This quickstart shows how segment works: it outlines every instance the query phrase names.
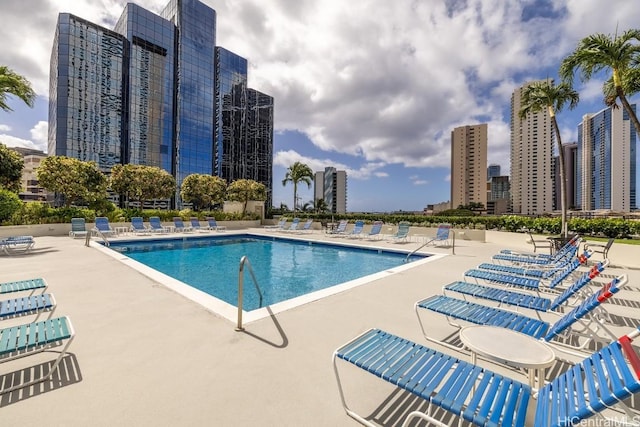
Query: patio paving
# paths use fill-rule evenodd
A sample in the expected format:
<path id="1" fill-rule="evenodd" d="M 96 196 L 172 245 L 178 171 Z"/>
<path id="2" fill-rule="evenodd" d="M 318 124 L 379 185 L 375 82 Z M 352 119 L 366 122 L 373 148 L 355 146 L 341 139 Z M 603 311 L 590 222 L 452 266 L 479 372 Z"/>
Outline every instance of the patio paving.
<path id="1" fill-rule="evenodd" d="M 415 301 L 440 292 L 443 285 L 462 278 L 462 272 L 488 260 L 503 247 L 529 251 L 523 234 L 487 232 L 486 242 L 456 240 L 455 256 L 448 248 L 427 248 L 429 252 L 450 254 L 443 258 L 247 324 L 245 332 L 235 332 L 234 324 L 95 249 L 84 246 L 84 241 L 61 237 L 36 237 L 36 247 L 30 254 L 0 258 L 1 282 L 43 276 L 59 302 L 55 315 L 69 315 L 77 332 L 56 380 L 0 396 L 0 426 L 359 426 L 342 410 L 330 357 L 335 349 L 367 328 L 376 327 L 425 344 L 413 308 Z M 421 404 L 369 375 L 346 371 L 349 402 L 361 413 L 371 414 L 385 425 L 401 425 L 400 413 Z M 608 275 L 627 273 L 631 281 L 611 310 L 631 323 L 640 318 L 640 246 L 614 244 L 609 254 L 614 267 L 607 270 Z M 11 371 L 25 370 L 55 358 L 56 352 L 47 352 L 0 365 L 0 381 L 9 379 Z M 364 244 L 413 250 L 419 243 L 365 242 Z M 434 322 L 433 334 L 447 335 L 446 322 Z M 299 238 L 325 239 L 319 232 Z M 3 326 L 20 319 L 6 320 Z M 265 233 L 259 228 L 247 231 Z"/>

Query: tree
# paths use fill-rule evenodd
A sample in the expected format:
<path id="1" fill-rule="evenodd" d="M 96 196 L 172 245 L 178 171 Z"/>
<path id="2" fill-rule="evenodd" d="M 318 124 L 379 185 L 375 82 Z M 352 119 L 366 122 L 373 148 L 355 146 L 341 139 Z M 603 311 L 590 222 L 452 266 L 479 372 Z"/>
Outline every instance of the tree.
<path id="1" fill-rule="evenodd" d="M 305 203 L 304 203 L 301 209 L 304 212 L 312 212 L 314 209 L 314 205 L 313 201 L 309 201 Z"/>
<path id="2" fill-rule="evenodd" d="M 558 148 L 559 160 L 561 215 L 561 223 L 562 237 L 567 237 L 567 202 L 566 177 L 564 155 L 560 132 L 556 117 L 556 113 L 562 110 L 565 104 L 569 103 L 569 108 L 572 109 L 577 106 L 579 99 L 579 95 L 568 83 L 564 82 L 555 86 L 552 80 L 545 80 L 532 83 L 523 90 L 521 104 L 522 105 L 519 115 L 523 119 L 530 113 L 537 113 L 546 109 L 551 120 L 554 133 Z"/>
<path id="3" fill-rule="evenodd" d="M 13 214 L 19 210 L 23 204 L 16 193 L 5 189 L 0 189 L 0 222 L 5 221 L 11 218 Z"/>
<path id="4" fill-rule="evenodd" d="M 562 61 L 559 74 L 565 82 L 571 85 L 575 74 L 579 70 L 582 82 L 590 80 L 593 75 L 601 71 L 610 70 L 614 90 L 610 93 L 606 93 L 606 84 L 605 88 L 605 103 L 612 106 L 618 98 L 628 114 L 637 132 L 640 133 L 640 123 L 635 113 L 632 109 L 627 99 L 625 89 L 625 77 L 629 76 L 630 70 L 637 67 L 640 60 L 640 45 L 636 42 L 640 42 L 640 30 L 627 30 L 621 36 L 598 33 L 583 38 L 572 53 Z"/>
<path id="5" fill-rule="evenodd" d="M 323 198 L 317 198 L 316 200 L 315 198 L 315 202 L 314 206 L 316 213 L 323 213 L 327 211 L 328 210 L 328 206 L 327 204 Z"/>
<path id="6" fill-rule="evenodd" d="M 29 107 L 33 107 L 36 95 L 29 81 L 24 77 L 16 73 L 11 69 L 6 66 L 0 66 L 0 108 L 7 112 L 13 110 L 8 106 L 7 99 L 7 93 L 16 96 L 24 101 Z"/>
<path id="7" fill-rule="evenodd" d="M 294 194 L 294 206 L 293 211 L 295 214 L 297 203 L 297 188 L 299 183 L 306 183 L 309 189 L 310 188 L 314 175 L 310 167 L 307 165 L 300 162 L 296 162 L 289 167 L 282 182 L 284 187 L 289 182 L 293 182 Z"/>
<path id="8" fill-rule="evenodd" d="M 227 199 L 233 201 L 238 201 L 243 202 L 243 207 L 242 216 L 244 217 L 246 210 L 248 200 L 266 201 L 266 186 L 253 180 L 240 179 L 233 182 L 227 187 Z"/>
<path id="9" fill-rule="evenodd" d="M 22 171 L 24 166 L 24 161 L 20 154 L 1 143 L 0 144 L 0 188 L 4 188 L 15 193 L 19 192 L 21 188 Z"/>
<path id="10" fill-rule="evenodd" d="M 205 207 L 209 208 L 212 204 L 223 203 L 226 189 L 226 181 L 220 177 L 201 174 L 193 174 L 186 177 L 183 181 L 180 194 L 183 201 L 193 203 L 195 211 Z"/>
<path id="11" fill-rule="evenodd" d="M 172 175 L 160 168 L 151 166 L 127 164 L 125 165 L 115 165 L 111 170 L 111 174 L 109 182 L 110 188 L 115 192 L 127 198 L 127 204 L 129 200 L 138 201 L 142 209 L 144 201 L 156 199 L 166 199 L 172 197 L 176 188 L 175 180 Z"/>
<path id="12" fill-rule="evenodd" d="M 63 195 L 65 200 L 65 206 L 70 206 L 73 202 L 82 201 L 89 203 L 95 202 L 106 198 L 107 178 L 99 169 L 96 162 L 84 162 L 77 159 L 63 156 L 50 156 L 42 160 L 36 171 L 40 186 L 50 191 L 58 193 Z"/>
<path id="13" fill-rule="evenodd" d="M 634 95 L 640 92 L 640 68 L 630 68 L 621 73 L 621 85 L 626 96 L 629 97 Z M 607 106 L 610 107 L 618 108 L 617 100 L 618 98 L 612 76 L 603 85 L 604 101 Z"/>

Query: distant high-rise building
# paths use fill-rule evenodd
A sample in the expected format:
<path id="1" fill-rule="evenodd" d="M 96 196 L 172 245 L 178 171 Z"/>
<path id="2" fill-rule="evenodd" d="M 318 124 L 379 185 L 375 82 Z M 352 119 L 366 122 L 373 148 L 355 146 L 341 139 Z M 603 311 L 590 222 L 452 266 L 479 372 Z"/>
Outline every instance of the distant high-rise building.
<path id="1" fill-rule="evenodd" d="M 45 189 L 39 186 L 36 169 L 40 166 L 40 162 L 47 157 L 47 154 L 39 150 L 20 147 L 11 147 L 11 149 L 19 153 L 22 157 L 24 162 L 24 166 L 22 171 L 21 188 L 19 194 L 19 198 L 24 201 L 47 201 L 50 197 L 52 200 L 52 195 L 50 196 Z"/>
<path id="2" fill-rule="evenodd" d="M 229 182 L 239 179 L 250 179 L 263 183 L 272 182 L 273 138 L 273 98 L 256 90 L 247 87 L 247 60 L 221 47 L 216 47 L 216 65 L 217 75 L 216 98 L 218 102 L 216 129 L 217 140 L 214 167 L 215 174 L 224 178 Z M 266 206 L 272 206 L 272 193 L 268 190 Z"/>
<path id="3" fill-rule="evenodd" d="M 529 113 L 524 119 L 520 119 L 521 97 L 524 89 L 533 82 L 529 82 L 513 91 L 511 102 L 511 150 L 510 157 L 511 165 L 510 169 L 511 177 L 510 187 L 511 197 L 511 208 L 514 213 L 532 215 L 553 211 L 554 194 L 553 165 L 553 138 L 551 120 L 546 110 L 536 113 Z"/>
<path id="4" fill-rule="evenodd" d="M 488 166 L 487 171 L 487 181 L 491 181 L 491 178 L 495 177 L 500 176 L 501 172 L 501 166 L 496 164 L 492 164 Z"/>
<path id="5" fill-rule="evenodd" d="M 597 113 L 584 115 L 582 123 L 578 126 L 577 163 L 577 174 L 578 178 L 577 197 L 581 204 L 582 210 L 597 210 L 601 209 L 627 212 L 636 208 L 636 149 L 637 140 L 636 131 L 629 118 L 627 112 L 620 108 L 609 107 Z M 636 108 L 635 103 L 631 108 Z"/>
<path id="6" fill-rule="evenodd" d="M 314 201 L 323 199 L 331 213 L 346 213 L 347 201 L 347 176 L 346 171 L 341 171 L 337 170 L 333 167 L 326 167 L 324 171 L 315 172 L 314 185 Z"/>
<path id="7" fill-rule="evenodd" d="M 565 165 L 565 173 L 567 197 L 567 209 L 575 209 L 579 207 L 579 204 L 576 197 L 576 187 L 577 179 L 576 175 L 577 161 L 577 143 L 568 143 L 563 145 Z M 560 167 L 559 156 L 554 160 L 555 173 L 554 177 L 555 181 L 554 185 L 555 189 L 554 207 L 557 211 L 561 209 L 561 204 L 560 199 L 561 195 L 560 182 Z"/>
<path id="8" fill-rule="evenodd" d="M 510 183 L 509 176 L 493 176 L 489 182 L 489 190 L 487 204 L 487 214 L 496 215 L 508 213 L 510 210 Z"/>
<path id="9" fill-rule="evenodd" d="M 273 98 L 247 87 L 247 60 L 216 45 L 216 11 L 197 0 L 171 0 L 158 15 L 132 3 L 127 3 L 113 31 L 67 13 L 59 14 L 51 58 L 49 128 L 49 154 L 96 161 L 101 170 L 108 173 L 114 165 L 130 163 L 160 167 L 172 174 L 180 185 L 186 176 L 197 173 L 220 176 L 228 182 L 238 179 L 253 179 L 264 184 L 271 199 L 272 190 Z"/>
<path id="10" fill-rule="evenodd" d="M 487 124 L 474 125 L 458 127 L 451 132 L 451 203 L 454 209 L 461 205 L 466 206 L 472 203 L 481 203 L 485 208 L 487 205 L 487 182 L 486 178 L 487 168 L 487 144 L 488 140 L 487 129 Z"/>

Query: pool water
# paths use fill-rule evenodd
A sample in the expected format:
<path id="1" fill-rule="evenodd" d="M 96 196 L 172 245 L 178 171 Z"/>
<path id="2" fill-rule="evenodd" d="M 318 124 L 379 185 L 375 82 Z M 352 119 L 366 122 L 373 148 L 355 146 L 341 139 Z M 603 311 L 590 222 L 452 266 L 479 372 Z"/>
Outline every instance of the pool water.
<path id="1" fill-rule="evenodd" d="M 246 235 L 232 235 L 199 238 L 126 242 L 112 242 L 110 248 L 119 252 L 143 264 L 235 306 L 237 302 L 239 264 L 242 257 L 247 255 L 263 294 L 263 307 L 399 266 L 405 263 L 406 253 L 387 251 L 371 248 L 348 247 L 321 243 Z M 249 273 L 245 267 L 243 309 L 250 310 L 260 308 L 259 297 Z M 417 255 L 411 259 L 423 259 L 425 255 Z"/>

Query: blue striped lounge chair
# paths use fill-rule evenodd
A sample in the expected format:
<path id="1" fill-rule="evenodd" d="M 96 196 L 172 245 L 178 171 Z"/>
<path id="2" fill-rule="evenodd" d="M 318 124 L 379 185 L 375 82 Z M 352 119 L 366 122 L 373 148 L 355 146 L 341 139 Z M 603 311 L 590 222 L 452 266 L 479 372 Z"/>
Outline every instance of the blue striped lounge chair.
<path id="1" fill-rule="evenodd" d="M 336 228 L 332 230 L 327 230 L 327 234 L 331 235 L 333 237 L 337 237 L 342 236 L 346 234 L 346 229 L 348 225 L 348 220 L 340 220 Z"/>
<path id="2" fill-rule="evenodd" d="M 200 220 L 196 217 L 190 217 L 190 222 L 192 230 L 200 232 L 207 232 L 211 231 L 208 225 L 205 226 L 201 225 L 201 224 Z"/>
<path id="3" fill-rule="evenodd" d="M 586 264 L 592 253 L 589 249 L 580 256 L 567 261 L 551 272 L 552 274 L 545 278 L 537 278 L 520 275 L 512 274 L 477 268 L 468 270 L 464 273 L 464 278 L 471 277 L 477 280 L 479 279 L 489 283 L 523 288 L 531 290 L 539 290 L 545 288 L 550 289 L 554 289 L 558 286 L 568 277 L 572 274 L 582 265 Z"/>
<path id="4" fill-rule="evenodd" d="M 461 294 L 465 300 L 467 296 L 479 299 L 497 302 L 499 307 L 503 305 L 507 306 L 520 307 L 538 311 L 550 311 L 555 310 L 568 304 L 570 300 L 580 301 L 589 295 L 584 290 L 587 285 L 595 278 L 599 276 L 610 263 L 607 259 L 592 266 L 588 271 L 584 273 L 553 300 L 540 296 L 529 293 L 515 291 L 499 287 L 480 285 L 480 284 L 461 281 L 457 281 L 444 286 L 442 294 L 447 295 L 447 291 Z M 574 301 L 571 305 L 575 305 Z"/>
<path id="5" fill-rule="evenodd" d="M 408 238 L 410 227 L 410 223 L 408 222 L 400 222 L 398 225 L 398 229 L 396 233 L 390 237 L 393 242 L 406 242 Z"/>
<path id="6" fill-rule="evenodd" d="M 300 218 L 294 218 L 289 226 L 282 231 L 290 232 L 294 232 L 298 231 L 298 227 L 300 222 Z"/>
<path id="7" fill-rule="evenodd" d="M 451 229 L 451 224 L 444 223 L 439 225 L 436 232 L 436 236 L 425 243 L 425 246 L 430 245 L 434 245 L 434 246 L 442 244 L 449 244 L 449 237 Z"/>
<path id="8" fill-rule="evenodd" d="M 173 219 L 174 227 L 174 231 L 177 232 L 191 232 L 193 231 L 192 227 L 188 226 L 185 226 L 184 222 L 183 222 L 182 218 L 178 217 L 174 217 Z"/>
<path id="9" fill-rule="evenodd" d="M 348 364 L 370 374 L 422 399 L 428 404 L 427 412 L 413 411 L 406 416 L 403 425 L 417 425 L 411 421 L 427 421 L 429 425 L 447 427 L 455 422 L 452 415 L 475 426 L 518 427 L 529 425 L 536 427 L 566 427 L 579 424 L 584 420 L 615 406 L 624 406 L 623 401 L 640 391 L 640 359 L 631 342 L 640 335 L 638 328 L 587 356 L 541 388 L 535 400 L 529 385 L 452 356 L 378 329 L 370 329 L 334 351 L 333 366 L 343 408 L 348 415 L 364 425 L 375 427 L 374 422 L 360 415 L 348 406 L 340 375 L 339 365 Z M 600 420 L 610 425 L 614 420 Z M 632 413 L 627 419 L 634 419 Z"/>
<path id="10" fill-rule="evenodd" d="M 454 318 L 474 324 L 496 326 L 513 330 L 544 341 L 568 353 L 577 350 L 582 350 L 593 341 L 611 341 L 611 336 L 603 337 L 595 333 L 600 330 L 608 334 L 612 334 L 601 319 L 601 304 L 607 301 L 615 294 L 629 281 L 626 275 L 621 275 L 604 285 L 599 292 L 594 293 L 571 310 L 567 310 L 558 321 L 552 324 L 538 318 L 529 317 L 518 313 L 454 298 L 443 295 L 436 295 L 420 301 L 415 304 L 415 309 L 423 334 L 426 339 L 457 350 L 461 348 L 449 343 L 433 339 L 427 333 L 420 314 L 427 311 L 445 315 L 448 319 Z M 461 325 L 453 323 L 449 320 L 449 324 L 459 329 Z M 579 328 L 571 328 L 575 323 L 579 324 Z"/>
<path id="11" fill-rule="evenodd" d="M 13 293 L 17 292 L 30 291 L 33 295 L 37 289 L 43 292 L 46 290 L 48 286 L 46 281 L 42 278 L 35 278 L 33 279 L 29 279 L 0 283 L 0 295 Z"/>
<path id="12" fill-rule="evenodd" d="M 94 227 L 92 230 L 94 234 L 99 235 L 104 237 L 115 236 L 117 235 L 116 231 L 112 228 L 107 217 L 96 217 L 95 220 Z"/>
<path id="13" fill-rule="evenodd" d="M 366 239 L 369 240 L 377 240 L 381 239 L 382 235 L 381 234 L 383 223 L 382 221 L 375 221 L 372 225 L 371 229 L 370 229 L 369 233 L 365 234 Z"/>
<path id="14" fill-rule="evenodd" d="M 510 275 L 525 276 L 534 277 L 544 279 L 549 279 L 571 262 L 575 261 L 574 257 L 571 257 L 550 266 L 541 266 L 529 264 L 514 265 L 510 265 L 490 263 L 482 263 L 477 268 L 503 273 Z M 591 250 L 585 249 L 584 253 L 577 257 L 581 264 L 585 264 L 587 259 L 591 258 L 594 252 Z"/>
<path id="15" fill-rule="evenodd" d="M 269 225 L 263 226 L 264 230 L 271 231 L 282 230 L 284 229 L 287 222 L 287 218 L 281 218 L 276 225 Z"/>
<path id="16" fill-rule="evenodd" d="M 46 373 L 35 378 L 27 379 L 21 383 L 7 382 L 4 388 L 0 389 L 0 395 L 44 381 L 51 377 L 56 371 L 62 358 L 66 355 L 69 346 L 73 340 L 75 333 L 69 317 L 59 317 L 41 321 L 28 323 L 7 327 L 0 329 L 0 363 L 5 363 L 15 359 L 35 354 L 54 347 L 64 346 L 58 351 L 58 355 Z"/>
<path id="17" fill-rule="evenodd" d="M 493 259 L 502 262 L 521 264 L 533 264 L 543 266 L 556 264 L 574 256 L 578 251 L 579 246 L 582 241 L 581 236 L 575 235 L 560 249 L 553 255 L 530 253 L 523 253 L 506 249 L 493 256 Z"/>
<path id="18" fill-rule="evenodd" d="M 313 231 L 312 227 L 313 223 L 313 219 L 307 219 L 303 225 L 302 226 L 298 231 L 300 233 L 312 233 Z"/>
<path id="19" fill-rule="evenodd" d="M 357 220 L 354 225 L 354 227 L 351 232 L 346 234 L 347 237 L 352 238 L 357 238 L 361 237 L 363 232 L 364 226 L 364 221 L 362 220 Z"/>
<path id="20" fill-rule="evenodd" d="M 68 235 L 73 238 L 80 237 L 86 237 L 87 233 L 85 219 L 83 218 L 71 218 L 71 229 Z"/>
<path id="21" fill-rule="evenodd" d="M 39 315 L 44 312 L 50 312 L 50 318 L 56 306 L 56 302 L 53 294 L 47 293 L 18 297 L 15 297 L 0 301 L 0 320 L 8 319 L 37 313 Z"/>
<path id="22" fill-rule="evenodd" d="M 227 230 L 227 227 L 223 225 L 219 225 L 214 217 L 208 217 L 206 218 L 208 225 L 209 230 L 214 230 L 219 232 L 223 232 Z"/>
<path id="23" fill-rule="evenodd" d="M 151 232 L 158 233 L 165 233 L 167 232 L 167 228 L 163 226 L 159 217 L 157 216 L 151 216 L 153 217 L 149 217 L 149 228 Z"/>
<path id="24" fill-rule="evenodd" d="M 7 255 L 11 255 L 28 253 L 35 245 L 35 241 L 33 236 L 21 235 L 23 236 L 12 236 L 0 239 L 0 249 Z"/>
<path id="25" fill-rule="evenodd" d="M 148 234 L 152 231 L 144 225 L 144 221 L 142 217 L 132 217 L 131 220 L 131 224 L 130 231 L 133 233 L 145 235 L 143 234 Z"/>

